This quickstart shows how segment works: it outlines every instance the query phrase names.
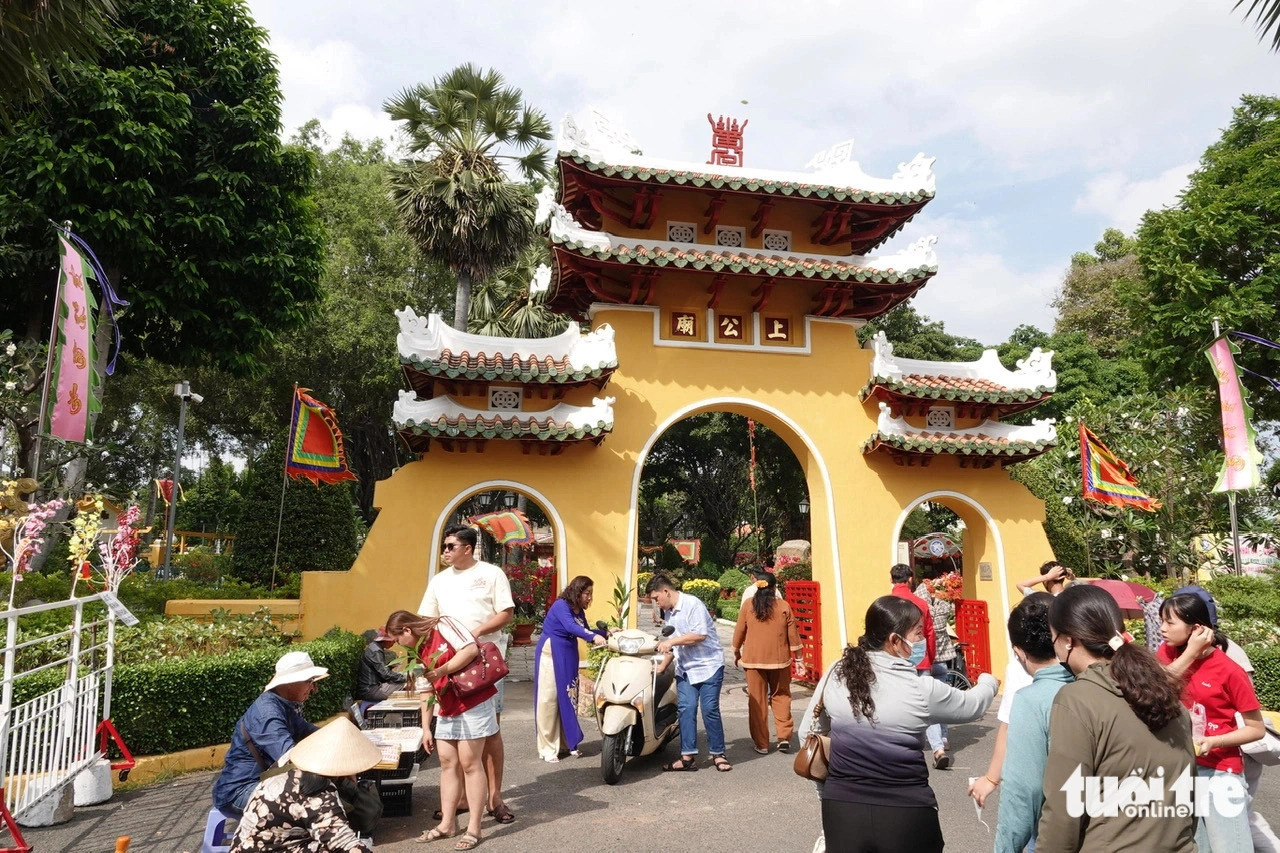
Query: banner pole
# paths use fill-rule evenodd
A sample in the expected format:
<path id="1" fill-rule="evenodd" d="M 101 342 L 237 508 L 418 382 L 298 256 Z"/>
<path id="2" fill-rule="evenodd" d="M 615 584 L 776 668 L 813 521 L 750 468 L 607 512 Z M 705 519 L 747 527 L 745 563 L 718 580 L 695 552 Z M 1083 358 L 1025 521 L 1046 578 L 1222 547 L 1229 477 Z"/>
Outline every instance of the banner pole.
<path id="1" fill-rule="evenodd" d="M 284 463 L 282 470 L 282 488 L 278 514 L 277 531 L 274 551 L 270 589 L 274 589 L 281 535 L 285 495 L 288 484 L 289 449 L 292 441 L 292 434 L 286 437 L 286 443 Z M 291 400 L 291 410 L 297 403 L 298 385 L 294 382 L 293 396 Z M 292 412 L 291 413 L 291 429 L 293 425 Z"/>

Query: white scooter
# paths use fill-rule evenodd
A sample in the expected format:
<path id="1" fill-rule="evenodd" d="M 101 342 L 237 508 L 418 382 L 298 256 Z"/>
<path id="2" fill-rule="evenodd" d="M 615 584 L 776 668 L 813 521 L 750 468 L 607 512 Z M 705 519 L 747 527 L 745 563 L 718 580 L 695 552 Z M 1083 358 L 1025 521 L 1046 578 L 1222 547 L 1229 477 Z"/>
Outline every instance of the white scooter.
<path id="1" fill-rule="evenodd" d="M 610 786 L 619 782 L 627 758 L 648 755 L 658 751 L 679 734 L 676 685 L 674 678 L 674 663 L 659 674 L 655 665 L 663 660 L 663 655 L 657 654 L 657 640 L 651 634 L 635 629 L 626 629 L 609 636 L 608 648 L 617 654 L 606 661 L 596 682 L 595 695 L 596 714 L 602 737 L 602 777 Z M 663 638 L 674 633 L 671 625 L 662 629 Z M 604 631 L 606 625 L 600 621 L 596 626 Z"/>

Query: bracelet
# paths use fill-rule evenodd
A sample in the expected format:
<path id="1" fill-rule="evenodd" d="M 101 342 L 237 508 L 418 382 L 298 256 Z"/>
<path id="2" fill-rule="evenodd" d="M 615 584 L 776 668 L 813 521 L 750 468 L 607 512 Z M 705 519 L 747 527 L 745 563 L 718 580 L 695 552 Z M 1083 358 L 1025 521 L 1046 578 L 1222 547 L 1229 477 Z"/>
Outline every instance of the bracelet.
<path id="1" fill-rule="evenodd" d="M 993 780 L 988 776 L 984 774 L 983 779 L 984 779 L 997 788 L 1000 784 L 1000 781 Z"/>

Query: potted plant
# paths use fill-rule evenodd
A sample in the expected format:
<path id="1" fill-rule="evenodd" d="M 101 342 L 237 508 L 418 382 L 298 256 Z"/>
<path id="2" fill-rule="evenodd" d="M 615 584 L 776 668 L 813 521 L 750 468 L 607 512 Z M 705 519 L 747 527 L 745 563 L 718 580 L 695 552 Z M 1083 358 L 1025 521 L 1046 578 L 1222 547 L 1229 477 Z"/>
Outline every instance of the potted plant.
<path id="1" fill-rule="evenodd" d="M 542 619 L 517 613 L 511 622 L 512 646 L 527 646 L 532 644 L 532 635 Z"/>
<path id="2" fill-rule="evenodd" d="M 541 624 L 552 596 L 552 587 L 555 571 L 553 566 L 527 559 L 513 564 L 508 564 L 505 569 L 511 588 L 515 612 L 511 625 L 514 646 L 531 645 L 533 632 Z"/>

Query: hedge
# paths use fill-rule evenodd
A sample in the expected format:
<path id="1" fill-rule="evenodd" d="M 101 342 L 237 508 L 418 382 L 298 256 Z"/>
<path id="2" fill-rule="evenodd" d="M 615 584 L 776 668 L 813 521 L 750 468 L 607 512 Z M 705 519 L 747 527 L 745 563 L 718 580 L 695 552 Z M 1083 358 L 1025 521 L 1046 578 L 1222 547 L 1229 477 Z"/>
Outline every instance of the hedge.
<path id="1" fill-rule="evenodd" d="M 696 579 L 684 582 L 681 588 L 683 592 L 688 593 L 700 599 L 712 614 L 717 613 L 717 603 L 720 598 L 720 586 L 715 580 Z"/>
<path id="2" fill-rule="evenodd" d="M 739 616 L 741 603 L 740 599 L 732 600 L 721 600 L 719 614 L 720 618 L 736 622 Z"/>
<path id="3" fill-rule="evenodd" d="M 264 649 L 220 655 L 165 659 L 116 667 L 113 681 L 112 717 L 124 741 L 135 755 L 161 754 L 229 742 L 235 724 L 273 675 L 281 650 Z M 364 640 L 354 634 L 338 632 L 308 643 L 294 645 L 292 650 L 308 651 L 317 665 L 329 668 L 330 676 L 319 682 L 317 691 L 304 705 L 305 718 L 316 722 L 340 712 L 353 687 Z M 50 670 L 19 680 L 15 686 L 15 705 L 56 687 L 62 680 L 62 672 Z"/>
<path id="4" fill-rule="evenodd" d="M 1272 645 L 1251 645 L 1244 648 L 1254 667 L 1253 681 L 1256 694 L 1263 707 L 1269 710 L 1280 711 L 1280 646 Z"/>

